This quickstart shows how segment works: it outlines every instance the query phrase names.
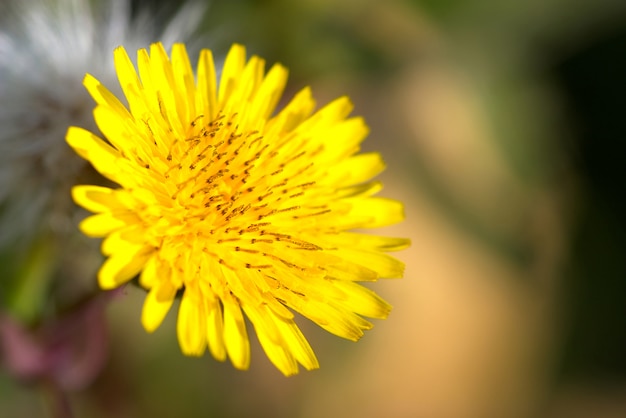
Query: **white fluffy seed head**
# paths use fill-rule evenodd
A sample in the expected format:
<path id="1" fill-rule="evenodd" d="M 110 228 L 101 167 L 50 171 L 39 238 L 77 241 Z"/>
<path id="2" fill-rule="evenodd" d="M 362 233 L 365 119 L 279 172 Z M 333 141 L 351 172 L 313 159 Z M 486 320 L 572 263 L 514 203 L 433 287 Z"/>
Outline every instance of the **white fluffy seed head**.
<path id="1" fill-rule="evenodd" d="M 200 1 L 188 3 L 163 27 L 151 12 L 144 11 L 131 18 L 130 0 L 104 1 L 95 6 L 88 0 L 14 0 L 2 6 L 2 29 L 0 33 L 0 250 L 19 243 L 29 245 L 36 236 L 51 234 L 60 244 L 76 230 L 77 218 L 81 216 L 70 199 L 70 187 L 91 174 L 91 170 L 66 144 L 64 138 L 68 127 L 72 125 L 95 130 L 92 114 L 94 104 L 82 85 L 84 74 L 89 72 L 116 93 L 117 81 L 113 64 L 113 49 L 121 44 L 133 51 L 160 40 L 167 46 L 175 42 L 184 42 L 197 29 L 205 11 L 205 3 Z"/>

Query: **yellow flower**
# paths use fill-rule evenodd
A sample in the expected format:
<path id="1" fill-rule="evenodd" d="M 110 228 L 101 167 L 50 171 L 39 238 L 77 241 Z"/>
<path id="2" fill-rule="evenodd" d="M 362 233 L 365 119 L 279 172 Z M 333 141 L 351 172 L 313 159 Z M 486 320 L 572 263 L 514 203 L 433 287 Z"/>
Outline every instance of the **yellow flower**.
<path id="1" fill-rule="evenodd" d="M 368 130 L 362 118 L 347 118 L 353 107 L 347 97 L 339 98 L 316 112 L 309 88 L 302 89 L 280 112 L 273 114 L 287 81 L 287 70 L 277 63 L 265 75 L 264 60 L 255 55 L 246 61 L 245 47 L 234 45 L 226 58 L 218 87 L 211 51 L 201 51 L 195 79 L 184 45 L 174 44 L 170 59 L 160 42 L 138 51 L 137 72 L 122 46 L 114 51 L 115 68 L 128 104 L 128 109 L 91 75 L 85 77 L 84 84 L 97 103 L 93 116 L 108 142 L 81 128 L 70 127 L 66 141 L 100 173 L 122 187 L 115 189 L 90 185 L 76 186 L 72 191 L 75 202 L 95 214 L 82 221 L 81 230 L 91 237 L 105 237 L 101 250 L 107 258 L 99 272 L 99 284 L 104 290 L 119 287 L 139 274 L 139 284 L 149 290 L 142 310 L 142 324 L 149 333 L 160 325 L 177 295 L 182 294 L 177 321 L 178 342 L 184 355 L 200 356 L 207 346 L 214 357 L 222 362 L 228 356 L 237 369 L 249 367 L 249 344 L 244 315 L 249 319 L 270 361 L 287 376 L 298 372 L 298 362 L 308 370 L 319 367 L 314 353 L 294 321 L 294 310 L 335 335 L 356 341 L 373 325 L 362 317 L 386 318 L 391 307 L 373 292 L 355 282 L 402 276 L 403 264 L 383 252 L 406 248 L 409 240 L 349 232 L 356 228 L 374 228 L 402 221 L 404 211 L 400 202 L 372 196 L 381 189 L 380 183 L 368 181 L 385 168 L 378 153 L 356 154 Z"/>

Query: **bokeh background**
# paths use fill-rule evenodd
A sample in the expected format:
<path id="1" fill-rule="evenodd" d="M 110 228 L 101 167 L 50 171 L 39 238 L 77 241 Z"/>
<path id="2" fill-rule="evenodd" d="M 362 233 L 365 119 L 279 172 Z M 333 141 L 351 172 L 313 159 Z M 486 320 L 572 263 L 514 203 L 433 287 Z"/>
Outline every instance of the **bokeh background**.
<path id="1" fill-rule="evenodd" d="M 489 0 L 213 0 L 202 28 L 219 56 L 234 42 L 244 43 L 251 52 L 291 68 L 287 96 L 309 84 L 320 104 L 347 93 L 355 104 L 355 114 L 363 115 L 372 129 L 363 149 L 381 151 L 387 163 L 383 195 L 405 201 L 407 221 L 381 233 L 411 237 L 412 248 L 397 254 L 407 265 L 405 279 L 377 282 L 373 288 L 395 306 L 389 320 L 381 321 L 357 344 L 340 340 L 303 321 L 302 326 L 321 362 L 321 369 L 286 378 L 273 368 L 253 338 L 252 369 L 243 373 L 206 355 L 201 359 L 182 357 L 176 339 L 174 314 L 152 336 L 145 333 L 139 322 L 143 293 L 132 286 L 107 309 L 111 350 L 106 369 L 91 386 L 70 396 L 77 417 L 318 417 L 529 418 L 626 417 L 626 152 L 626 3 L 619 0 L 531 0 L 522 2 Z M 35 388 L 20 385 L 0 373 L 0 417 L 45 417 L 45 400 Z M 178 2 L 137 0 L 133 6 L 176 10 Z"/>

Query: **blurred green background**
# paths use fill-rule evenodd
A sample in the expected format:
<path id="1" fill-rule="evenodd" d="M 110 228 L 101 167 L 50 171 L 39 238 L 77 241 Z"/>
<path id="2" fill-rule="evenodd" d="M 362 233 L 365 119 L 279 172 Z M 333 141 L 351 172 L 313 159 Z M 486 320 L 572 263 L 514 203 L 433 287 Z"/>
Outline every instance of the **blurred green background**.
<path id="1" fill-rule="evenodd" d="M 145 333 L 139 322 L 143 293 L 131 287 L 108 310 L 112 351 L 107 368 L 90 389 L 70 395 L 78 417 L 423 417 L 427 418 L 626 417 L 626 165 L 622 160 L 626 153 L 626 3 L 618 0 L 501 2 L 494 0 L 298 0 L 213 0 L 203 27 L 218 57 L 235 41 L 272 63 L 281 62 L 291 70 L 287 97 L 308 84 L 320 104 L 347 93 L 372 129 L 363 149 L 381 151 L 388 165 L 383 195 L 405 201 L 408 221 L 382 232 L 411 238 L 414 245 L 397 256 L 407 263 L 405 279 L 374 284 L 375 290 L 395 306 L 390 318 L 379 322 L 358 344 L 342 341 L 302 321 L 303 328 L 319 358 L 322 369 L 286 379 L 270 365 L 253 337 L 252 370 L 242 373 L 207 356 L 200 359 L 182 357 L 176 341 L 174 314 L 152 336 Z M 42 398 L 34 389 L 17 385 L 4 374 L 0 375 L 0 417 L 45 416 Z M 177 2 L 137 0 L 133 6 L 171 11 L 180 6 Z"/>

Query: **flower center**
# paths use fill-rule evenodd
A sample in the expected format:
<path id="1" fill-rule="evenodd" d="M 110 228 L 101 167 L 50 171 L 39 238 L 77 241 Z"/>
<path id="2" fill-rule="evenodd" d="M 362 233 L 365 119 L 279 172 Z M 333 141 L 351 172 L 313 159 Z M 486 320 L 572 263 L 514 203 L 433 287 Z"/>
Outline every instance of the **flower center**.
<path id="1" fill-rule="evenodd" d="M 191 242 L 204 244 L 192 251 L 200 251 L 226 265 L 237 259 L 243 267 L 259 270 L 272 267 L 277 262 L 285 268 L 295 268 L 300 272 L 307 268 L 286 259 L 285 250 L 322 250 L 319 246 L 285 232 L 296 230 L 292 227 L 304 219 L 330 212 L 326 205 L 310 206 L 311 197 L 306 195 L 315 191 L 316 182 L 310 179 L 316 175 L 314 164 L 304 159 L 309 153 L 305 148 L 306 142 L 292 134 L 272 135 L 270 144 L 258 130 L 240 130 L 237 113 L 227 116 L 223 115 L 205 124 L 201 115 L 192 122 L 186 140 L 174 139 L 164 160 L 166 164 L 161 176 L 170 194 L 172 215 L 170 225 L 179 225 L 176 238 L 172 239 L 171 230 L 162 235 L 161 248 L 184 245 Z"/>

